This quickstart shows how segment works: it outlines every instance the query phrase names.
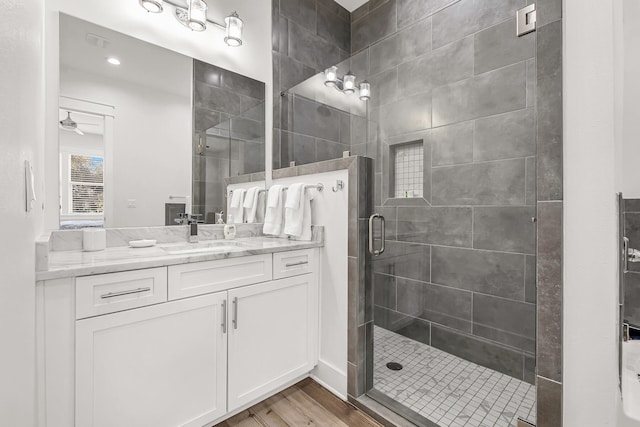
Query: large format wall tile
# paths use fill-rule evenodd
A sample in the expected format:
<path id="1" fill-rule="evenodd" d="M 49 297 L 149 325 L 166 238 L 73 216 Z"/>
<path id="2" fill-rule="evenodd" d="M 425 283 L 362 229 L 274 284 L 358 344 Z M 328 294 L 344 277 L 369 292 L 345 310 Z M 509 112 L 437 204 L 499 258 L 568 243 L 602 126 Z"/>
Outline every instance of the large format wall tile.
<path id="1" fill-rule="evenodd" d="M 432 266 L 431 273 L 431 282 L 486 294 L 522 301 L 524 297 L 524 255 L 468 249 L 432 246 L 431 262 Z"/>
<path id="2" fill-rule="evenodd" d="M 427 245 L 393 241 L 387 241 L 385 253 L 372 259 L 373 271 L 387 274 L 402 277 L 428 282 L 430 275 L 430 246 Z"/>
<path id="3" fill-rule="evenodd" d="M 215 87 L 196 81 L 194 85 L 194 108 L 199 108 L 217 111 L 233 115 L 238 115 L 242 113 L 240 105 L 240 95 L 228 90 L 226 90 Z"/>
<path id="4" fill-rule="evenodd" d="M 338 142 L 340 141 L 340 136 L 341 114 L 339 111 L 317 102 L 312 101 L 296 96 L 294 100 L 294 109 L 292 117 L 292 128 L 294 132 Z"/>
<path id="5" fill-rule="evenodd" d="M 511 207 L 479 207 L 474 209 L 473 220 L 473 247 L 479 249 L 535 254 L 535 221 L 536 211 L 535 206 L 515 206 Z"/>
<path id="6" fill-rule="evenodd" d="M 350 52 L 351 36 L 351 24 L 349 19 L 341 17 L 333 11 L 318 4 L 317 11 L 317 34 L 321 37 L 336 44 L 341 49 L 346 52 Z"/>
<path id="7" fill-rule="evenodd" d="M 538 138 L 537 181 L 538 200 L 562 200 L 562 176 L 562 137 L 563 121 L 562 98 L 562 21 L 558 21 L 538 29 L 537 60 L 537 96 L 538 126 L 537 130 Z"/>
<path id="8" fill-rule="evenodd" d="M 516 33 L 516 20 L 512 18 L 502 23 L 481 31 L 475 34 L 475 65 L 474 69 L 476 74 L 480 74 L 495 69 L 529 59 L 535 57 L 535 32 L 519 37 Z"/>
<path id="9" fill-rule="evenodd" d="M 397 281 L 397 312 L 420 318 L 458 330 L 469 333 L 471 332 L 471 319 L 472 293 L 452 288 L 400 278 Z"/>
<path id="10" fill-rule="evenodd" d="M 521 62 L 510 66 L 479 75 L 469 79 L 433 89 L 433 126 L 441 126 L 462 121 L 525 108 L 526 104 L 526 70 L 525 63 Z"/>
<path id="11" fill-rule="evenodd" d="M 538 375 L 557 381 L 562 381 L 562 354 L 560 350 L 562 346 L 562 215 L 563 208 L 561 200 L 556 202 L 539 202 L 538 207 L 538 264 L 537 271 L 538 285 L 537 290 L 538 324 L 537 349 Z"/>
<path id="12" fill-rule="evenodd" d="M 396 31 L 396 0 L 389 0 L 367 14 L 365 19 L 360 19 L 352 23 L 351 34 L 351 52 L 354 53 L 364 48 L 386 36 Z"/>
<path id="13" fill-rule="evenodd" d="M 308 65 L 319 71 L 331 66 L 326 64 L 337 64 L 342 59 L 340 50 L 335 44 L 318 37 L 313 33 L 306 30 L 305 28 L 290 21 L 289 24 L 289 53 L 291 57 Z"/>
<path id="14" fill-rule="evenodd" d="M 315 0 L 279 0 L 280 12 L 281 15 L 298 24 L 310 30 L 316 28 L 316 4 Z"/>
<path id="15" fill-rule="evenodd" d="M 525 201 L 525 159 L 515 159 L 502 161 L 432 168 L 432 204 L 437 205 L 523 205 Z"/>
<path id="16" fill-rule="evenodd" d="M 542 427 L 561 427 L 563 418 L 562 415 L 562 384 L 540 376 L 537 376 L 537 399 L 536 406 L 537 410 L 536 421 L 537 426 Z"/>
<path id="17" fill-rule="evenodd" d="M 396 310 L 396 296 L 397 292 L 396 281 L 396 277 L 384 274 L 377 273 L 373 273 L 374 304 L 392 310 Z"/>
<path id="18" fill-rule="evenodd" d="M 403 241 L 452 246 L 471 247 L 472 237 L 472 209 L 463 207 L 439 207 L 417 206 L 415 207 L 398 207 L 397 220 L 397 240 Z"/>
<path id="19" fill-rule="evenodd" d="M 463 163 L 470 163 L 473 161 L 474 149 L 473 145 L 474 141 L 474 122 L 470 121 L 457 124 L 435 128 L 430 131 L 428 138 L 431 142 L 432 146 L 432 166 L 438 166 L 451 165 Z"/>
<path id="20" fill-rule="evenodd" d="M 461 1 L 437 13 L 433 17 L 434 26 L 433 29 L 433 41 L 434 47 L 439 47 L 459 39 L 468 35 L 473 34 L 480 30 L 502 22 L 507 19 L 515 17 L 515 12 L 520 8 L 525 6 L 525 0 L 461 0 Z"/>
<path id="21" fill-rule="evenodd" d="M 370 50 L 370 73 L 375 74 L 393 67 L 418 56 L 425 54 L 431 50 L 431 38 L 427 36 L 431 33 L 431 19 L 427 18 L 373 45 Z"/>
<path id="22" fill-rule="evenodd" d="M 404 96 L 420 92 L 431 91 L 433 88 L 458 81 L 472 76 L 474 71 L 473 56 L 474 45 L 472 36 L 430 52 L 411 61 L 398 65 L 398 88 L 399 94 Z"/>
<path id="23" fill-rule="evenodd" d="M 639 328 L 640 326 L 640 273 L 630 272 L 625 274 L 624 282 L 625 291 L 624 300 L 624 320 Z"/>
<path id="24" fill-rule="evenodd" d="M 403 98 L 390 104 L 383 105 L 380 109 L 380 119 L 379 123 L 381 136 L 387 137 L 414 132 L 430 128 L 431 126 L 431 98 L 430 94 L 422 94 Z"/>
<path id="25" fill-rule="evenodd" d="M 430 336 L 431 326 L 430 322 L 414 317 L 405 315 L 401 313 L 383 308 L 379 306 L 374 306 L 374 321 L 375 325 L 382 327 L 388 330 L 396 332 L 411 339 L 421 342 L 425 344 L 430 344 L 431 337 Z"/>
<path id="26" fill-rule="evenodd" d="M 474 333 L 476 324 L 497 330 L 529 338 L 532 346 L 526 350 L 535 351 L 533 345 L 535 338 L 535 333 L 536 311 L 535 305 L 481 294 L 474 294 L 473 305 L 473 311 Z"/>
<path id="27" fill-rule="evenodd" d="M 431 332 L 431 345 L 444 351 L 473 362 L 520 379 L 523 378 L 523 355 L 519 352 L 490 342 L 482 339 L 476 338 L 445 328 L 436 325 L 432 325 Z"/>
<path id="28" fill-rule="evenodd" d="M 473 146 L 474 161 L 496 160 L 520 157 L 535 156 L 537 151 L 536 140 L 536 129 L 535 108 L 526 109 L 475 120 L 475 134 Z"/>
<path id="29" fill-rule="evenodd" d="M 429 16 L 454 2 L 456 0 L 422 0 L 418 1 L 414 0 L 397 0 L 397 24 L 399 29 L 425 17 Z"/>

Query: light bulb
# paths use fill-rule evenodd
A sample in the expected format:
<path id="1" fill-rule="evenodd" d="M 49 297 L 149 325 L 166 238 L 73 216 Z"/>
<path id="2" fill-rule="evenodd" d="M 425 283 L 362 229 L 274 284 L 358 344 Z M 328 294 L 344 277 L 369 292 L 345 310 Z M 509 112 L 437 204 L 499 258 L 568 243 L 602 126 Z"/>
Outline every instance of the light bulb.
<path id="1" fill-rule="evenodd" d="M 188 17 L 188 25 L 192 30 L 197 31 L 203 31 L 206 29 L 207 13 L 207 4 L 202 0 L 189 0 Z"/>
<path id="2" fill-rule="evenodd" d="M 359 91 L 360 89 L 359 96 L 360 100 L 366 101 L 369 100 L 371 95 L 370 90 L 370 82 L 369 84 L 366 80 L 359 84 Z"/>
<path id="3" fill-rule="evenodd" d="M 336 85 L 337 73 L 338 68 L 336 66 L 332 66 L 332 67 L 326 69 L 324 73 L 325 73 L 325 86 L 331 87 L 335 87 Z"/>
<path id="4" fill-rule="evenodd" d="M 233 47 L 237 47 L 242 45 L 243 22 L 235 11 L 230 16 L 225 17 L 226 31 L 226 35 L 224 40 L 226 44 Z"/>
<path id="5" fill-rule="evenodd" d="M 149 12 L 154 13 L 159 13 L 163 11 L 163 0 L 139 0 L 139 4 L 146 10 Z"/>
<path id="6" fill-rule="evenodd" d="M 356 76 L 350 73 L 349 71 L 344 77 L 343 84 L 343 92 L 347 94 L 351 94 L 355 92 L 355 82 Z"/>
<path id="7" fill-rule="evenodd" d="M 118 58 L 114 57 L 109 57 L 106 59 L 108 63 L 112 65 L 116 65 L 116 66 L 121 64 L 121 62 Z"/>

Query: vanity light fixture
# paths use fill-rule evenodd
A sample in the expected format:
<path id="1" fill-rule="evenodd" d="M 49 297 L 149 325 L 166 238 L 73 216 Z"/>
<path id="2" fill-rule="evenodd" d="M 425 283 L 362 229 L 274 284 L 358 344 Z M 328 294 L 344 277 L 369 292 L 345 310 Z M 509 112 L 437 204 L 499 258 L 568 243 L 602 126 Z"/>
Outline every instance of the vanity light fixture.
<path id="1" fill-rule="evenodd" d="M 195 31 L 202 31 L 206 30 L 207 14 L 207 4 L 202 0 L 189 0 L 188 15 L 188 27 Z"/>
<path id="2" fill-rule="evenodd" d="M 334 88 L 346 94 L 353 94 L 357 88 L 359 91 L 359 99 L 363 101 L 370 100 L 371 92 L 370 84 L 366 80 L 357 85 L 356 84 L 356 76 L 349 71 L 342 79 L 337 76 L 338 69 L 335 65 L 324 70 L 325 78 L 325 86 Z"/>
<path id="3" fill-rule="evenodd" d="M 163 0 L 139 0 L 140 5 L 144 8 L 149 12 L 154 13 L 159 13 L 163 11 Z"/>
<path id="4" fill-rule="evenodd" d="M 159 13 L 163 11 L 163 4 L 167 3 L 175 8 L 175 16 L 178 21 L 187 27 L 194 31 L 205 31 L 209 23 L 225 31 L 225 36 L 224 40 L 227 45 L 234 47 L 241 46 L 242 42 L 243 22 L 235 11 L 225 18 L 225 25 L 208 18 L 207 13 L 208 8 L 207 3 L 203 0 L 187 0 L 187 7 L 175 2 L 175 0 L 139 0 L 139 4 L 147 11 L 153 13 Z"/>
<path id="5" fill-rule="evenodd" d="M 242 41 L 243 21 L 239 18 L 238 14 L 234 11 L 231 15 L 225 18 L 226 30 L 226 35 L 224 41 L 230 46 L 236 47 L 242 45 Z"/>

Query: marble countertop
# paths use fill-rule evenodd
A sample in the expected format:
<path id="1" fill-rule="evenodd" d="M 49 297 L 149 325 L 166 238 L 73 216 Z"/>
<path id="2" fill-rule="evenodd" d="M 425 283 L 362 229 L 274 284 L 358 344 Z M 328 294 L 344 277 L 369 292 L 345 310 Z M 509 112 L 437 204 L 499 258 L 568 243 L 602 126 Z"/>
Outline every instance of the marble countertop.
<path id="1" fill-rule="evenodd" d="M 320 247 L 324 245 L 321 240 L 305 241 L 299 241 L 275 237 L 253 237 L 235 239 L 231 241 L 219 240 L 201 241 L 195 244 L 183 243 L 162 244 L 147 248 L 115 247 L 96 252 L 86 252 L 78 250 L 50 252 L 48 260 L 48 270 L 36 271 L 36 280 L 41 281 L 69 277 L 82 276 L 173 265 L 279 252 Z M 224 249 L 207 252 L 175 253 L 188 248 L 201 248 L 208 245 L 226 246 Z M 234 246 L 230 249 L 227 245 Z"/>

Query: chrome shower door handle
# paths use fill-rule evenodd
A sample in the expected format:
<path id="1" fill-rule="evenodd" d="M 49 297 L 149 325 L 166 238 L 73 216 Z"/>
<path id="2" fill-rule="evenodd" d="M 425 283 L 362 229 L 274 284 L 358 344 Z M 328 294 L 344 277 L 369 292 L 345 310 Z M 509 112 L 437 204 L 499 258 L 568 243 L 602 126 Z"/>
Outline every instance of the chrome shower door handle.
<path id="1" fill-rule="evenodd" d="M 626 273 L 628 272 L 629 251 L 629 240 L 627 237 L 623 237 L 623 246 L 622 250 L 623 254 L 622 253 L 623 259 L 623 272 Z"/>
<path id="2" fill-rule="evenodd" d="M 381 214 L 375 213 L 369 217 L 369 251 L 372 255 L 377 256 L 383 253 L 385 249 L 385 236 L 386 232 L 385 227 L 385 219 Z M 374 222 L 376 218 L 379 218 L 381 222 L 381 245 L 379 249 L 374 249 L 374 237 L 373 228 Z"/>

